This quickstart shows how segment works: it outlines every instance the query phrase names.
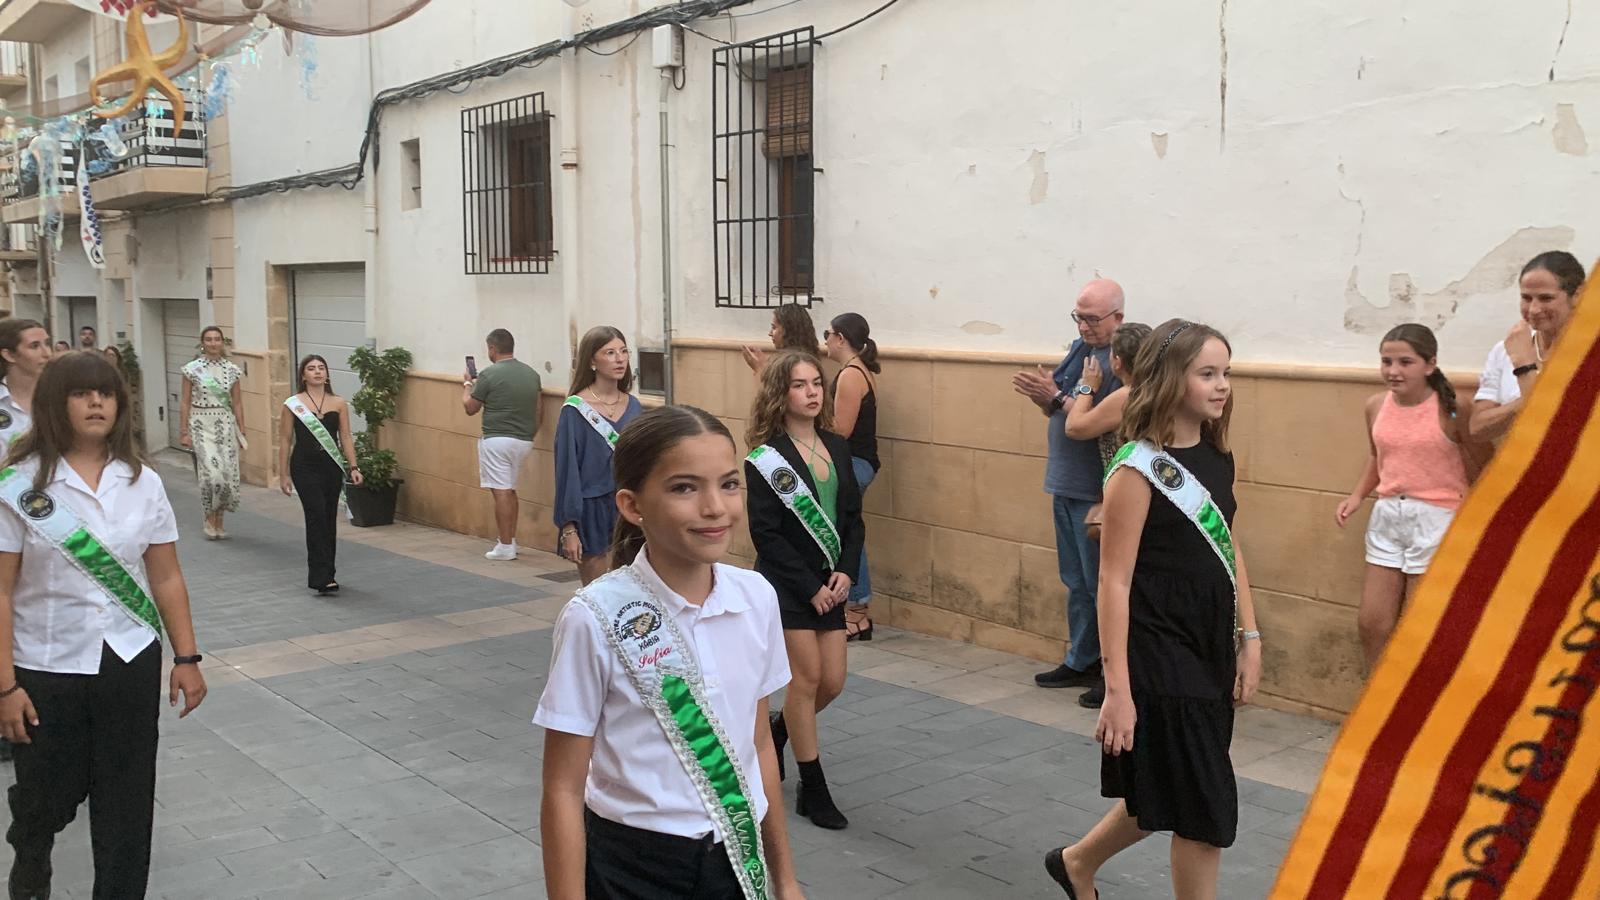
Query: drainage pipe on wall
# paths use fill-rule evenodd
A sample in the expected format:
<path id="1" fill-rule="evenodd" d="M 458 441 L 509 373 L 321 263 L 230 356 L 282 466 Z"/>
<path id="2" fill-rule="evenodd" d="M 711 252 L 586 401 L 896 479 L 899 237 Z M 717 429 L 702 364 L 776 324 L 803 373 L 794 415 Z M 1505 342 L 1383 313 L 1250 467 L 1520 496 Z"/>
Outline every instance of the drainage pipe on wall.
<path id="1" fill-rule="evenodd" d="M 556 114 L 561 136 L 560 162 L 562 171 L 561 189 L 562 237 L 558 258 L 561 265 L 563 318 L 568 342 L 568 359 L 577 365 L 576 354 L 579 335 L 576 317 L 581 301 L 579 203 L 579 150 L 578 129 L 579 123 L 578 56 L 581 50 L 575 46 L 562 52 L 560 59 L 560 105 Z M 578 14 L 576 9 L 570 6 L 566 10 L 566 36 L 569 40 L 576 33 Z M 563 384 L 573 369 L 569 370 L 559 377 Z"/>
<path id="2" fill-rule="evenodd" d="M 376 350 L 376 336 L 380 331 L 378 320 L 380 277 L 379 259 L 378 206 L 379 199 L 376 168 L 378 153 L 373 151 L 366 160 L 367 170 L 363 179 L 363 227 L 365 231 L 364 264 L 364 331 L 365 346 Z M 375 51 L 373 34 L 365 34 L 367 62 L 367 92 L 369 99 L 375 95 Z"/>
<path id="3" fill-rule="evenodd" d="M 663 389 L 667 404 L 674 403 L 673 365 L 672 266 L 672 220 L 670 178 L 669 101 L 675 69 L 661 68 L 660 75 L 659 121 L 660 137 L 659 151 L 660 163 L 661 235 L 662 239 L 661 258 L 663 341 Z"/>

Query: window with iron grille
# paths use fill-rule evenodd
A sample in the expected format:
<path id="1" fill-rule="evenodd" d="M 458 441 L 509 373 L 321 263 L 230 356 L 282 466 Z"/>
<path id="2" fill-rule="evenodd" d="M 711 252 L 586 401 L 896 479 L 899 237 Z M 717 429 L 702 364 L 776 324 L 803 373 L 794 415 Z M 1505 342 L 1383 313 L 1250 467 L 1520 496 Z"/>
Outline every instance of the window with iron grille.
<path id="1" fill-rule="evenodd" d="M 544 108 L 543 92 L 462 110 L 463 226 L 465 274 L 547 274 L 554 251 L 551 179 L 551 117 Z"/>
<path id="2" fill-rule="evenodd" d="M 814 160 L 812 68 L 813 29 L 806 28 L 715 49 L 713 63 L 713 202 L 716 306 L 740 308 L 768 308 L 791 302 L 809 305 L 822 299 L 814 295 Z"/>

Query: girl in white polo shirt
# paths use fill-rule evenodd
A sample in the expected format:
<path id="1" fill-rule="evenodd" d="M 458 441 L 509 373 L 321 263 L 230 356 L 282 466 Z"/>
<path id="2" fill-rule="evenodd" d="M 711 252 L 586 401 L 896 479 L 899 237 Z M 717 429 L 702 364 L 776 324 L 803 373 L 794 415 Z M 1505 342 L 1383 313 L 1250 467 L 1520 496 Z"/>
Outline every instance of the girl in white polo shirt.
<path id="1" fill-rule="evenodd" d="M 534 722 L 547 730 L 543 761 L 542 840 L 547 889 L 552 900 L 665 900 L 753 900 L 802 896 L 791 865 L 776 759 L 767 722 L 768 697 L 790 681 L 775 591 L 759 574 L 720 564 L 744 518 L 740 465 L 732 437 L 718 419 L 694 407 L 666 407 L 643 413 L 620 434 L 613 460 L 620 516 L 613 542 L 612 571 L 582 589 L 564 608 L 555 628 L 550 674 Z"/>
<path id="2" fill-rule="evenodd" d="M 89 799 L 97 899 L 144 897 L 149 867 L 155 783 L 163 628 L 175 652 L 168 699 L 174 707 L 181 691 L 186 715 L 201 703 L 206 691 L 176 549 L 177 527 L 159 476 L 141 464 L 133 441 L 128 389 L 119 372 L 101 354 L 69 353 L 45 366 L 33 396 L 33 429 L 14 442 L 0 467 L 0 734 L 14 743 L 16 784 L 10 789 L 11 898 L 49 897 L 53 839 L 75 816 L 78 805 Z"/>

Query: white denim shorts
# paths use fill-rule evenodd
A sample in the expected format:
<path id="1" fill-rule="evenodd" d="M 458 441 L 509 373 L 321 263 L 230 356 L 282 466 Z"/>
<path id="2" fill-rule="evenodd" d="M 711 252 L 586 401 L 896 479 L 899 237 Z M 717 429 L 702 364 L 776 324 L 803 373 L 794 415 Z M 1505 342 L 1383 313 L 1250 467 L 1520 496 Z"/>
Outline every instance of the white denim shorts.
<path id="1" fill-rule="evenodd" d="M 480 481 L 483 488 L 507 490 L 515 490 L 521 467 L 533 449 L 533 442 L 505 436 L 495 436 L 481 439 L 479 445 Z"/>
<path id="2" fill-rule="evenodd" d="M 1377 500 L 1370 518 L 1366 536 L 1366 561 L 1371 564 L 1399 570 L 1408 575 L 1423 574 L 1441 543 L 1455 514 L 1454 510 L 1401 495 Z"/>

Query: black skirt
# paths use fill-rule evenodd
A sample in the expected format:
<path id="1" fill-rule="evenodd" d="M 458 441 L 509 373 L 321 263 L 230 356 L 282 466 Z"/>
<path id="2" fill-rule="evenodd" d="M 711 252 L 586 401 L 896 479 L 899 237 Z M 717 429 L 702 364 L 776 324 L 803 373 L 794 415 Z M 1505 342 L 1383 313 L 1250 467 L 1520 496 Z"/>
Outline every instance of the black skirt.
<path id="1" fill-rule="evenodd" d="M 823 631 L 842 630 L 846 629 L 845 611 L 846 603 L 840 603 L 824 614 L 818 615 L 810 603 L 796 603 L 780 593 L 779 604 L 782 627 L 787 630 L 806 630 Z"/>

